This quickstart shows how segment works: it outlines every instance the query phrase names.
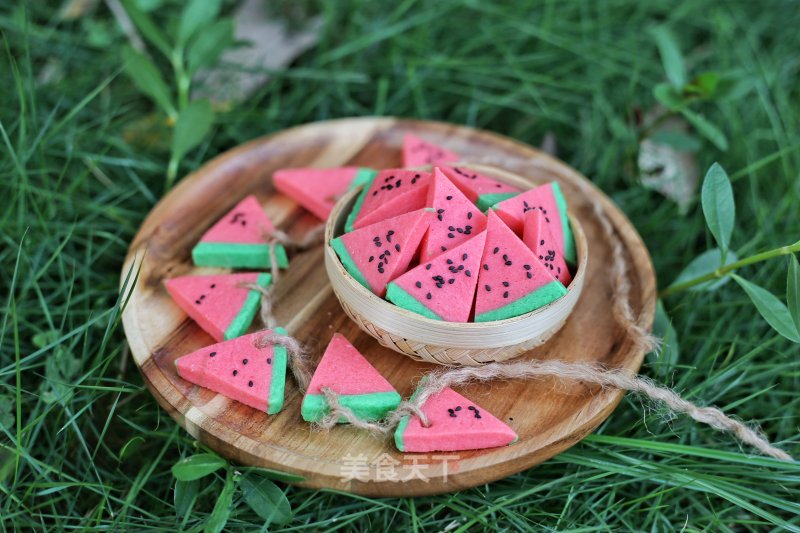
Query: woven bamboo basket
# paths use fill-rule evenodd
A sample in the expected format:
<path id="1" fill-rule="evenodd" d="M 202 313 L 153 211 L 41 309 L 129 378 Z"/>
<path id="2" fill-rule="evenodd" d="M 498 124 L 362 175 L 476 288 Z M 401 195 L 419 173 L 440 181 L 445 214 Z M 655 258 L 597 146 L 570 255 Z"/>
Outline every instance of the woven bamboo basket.
<path id="1" fill-rule="evenodd" d="M 365 332 L 373 337 L 382 345 L 417 360 L 449 366 L 476 365 L 510 359 L 543 344 L 562 327 L 579 299 L 584 282 L 588 254 L 586 238 L 579 221 L 570 214 L 569 218 L 575 238 L 578 260 L 577 270 L 565 296 L 544 307 L 523 315 L 498 321 L 475 323 L 455 323 L 434 320 L 396 306 L 374 294 L 354 279 L 344 268 L 330 244 L 332 239 L 342 234 L 345 220 L 361 189 L 356 189 L 340 199 L 328 219 L 325 236 L 325 267 L 335 294 L 346 314 Z M 468 163 L 458 164 L 487 174 L 525 190 L 531 187 L 530 182 L 508 171 L 491 166 Z"/>

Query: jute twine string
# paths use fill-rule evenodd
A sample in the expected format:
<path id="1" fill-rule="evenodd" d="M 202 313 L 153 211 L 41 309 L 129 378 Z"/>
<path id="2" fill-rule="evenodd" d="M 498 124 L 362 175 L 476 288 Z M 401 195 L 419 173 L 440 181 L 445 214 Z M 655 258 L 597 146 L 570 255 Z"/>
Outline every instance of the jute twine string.
<path id="1" fill-rule="evenodd" d="M 366 421 L 358 418 L 352 410 L 341 404 L 339 395 L 329 387 L 321 389 L 328 403 L 329 412 L 317 425 L 326 431 L 337 425 L 342 419 L 354 426 L 376 435 L 386 435 L 392 432 L 405 416 L 416 415 L 423 426 L 429 427 L 430 423 L 422 408 L 428 399 L 445 388 L 495 380 L 552 378 L 596 385 L 603 388 L 629 391 L 655 402 L 660 402 L 674 412 L 682 413 L 719 431 L 732 434 L 742 442 L 757 449 L 763 454 L 784 461 L 794 461 L 788 453 L 772 445 L 759 430 L 728 416 L 717 407 L 701 407 L 683 398 L 676 392 L 625 369 L 611 369 L 593 363 L 570 363 L 558 360 L 541 361 L 540 360 L 491 363 L 486 365 L 439 369 L 424 375 L 412 398 L 404 401 L 380 421 Z M 614 288 L 612 307 L 615 319 L 623 327 L 630 342 L 646 353 L 658 348 L 659 342 L 637 318 L 630 302 L 631 284 L 627 274 L 624 247 L 601 203 L 589 186 L 578 181 L 579 186 L 592 204 L 593 212 L 612 248 L 612 263 L 609 270 Z M 291 367 L 301 389 L 306 391 L 311 372 L 308 354 L 297 340 L 287 335 L 269 334 L 259 340 L 259 345 L 279 344 L 286 347 Z M 262 320 L 268 328 L 275 327 L 270 298 L 271 290 L 258 287 L 262 294 Z M 490 164 L 508 168 L 524 166 L 514 161 L 491 160 Z M 276 260 L 271 246 L 273 284 L 277 279 Z M 291 241 L 283 234 L 277 241 L 286 245 Z M 490 163 L 481 159 L 482 164 Z"/>
<path id="2" fill-rule="evenodd" d="M 320 224 L 309 231 L 300 240 L 293 240 L 283 231 L 275 229 L 265 233 L 265 238 L 269 248 L 271 284 L 267 287 L 252 283 L 240 284 L 246 288 L 259 292 L 261 296 L 259 316 L 262 323 L 266 329 L 273 330 L 278 326 L 273 311 L 273 304 L 272 291 L 280 277 L 280 270 L 277 259 L 276 244 L 282 244 L 287 252 L 294 251 L 303 251 L 323 243 L 325 224 Z M 275 345 L 280 345 L 286 349 L 289 367 L 301 392 L 305 393 L 313 373 L 313 367 L 308 352 L 303 345 L 292 336 L 286 335 L 272 331 L 258 338 L 254 345 L 259 349 Z"/>

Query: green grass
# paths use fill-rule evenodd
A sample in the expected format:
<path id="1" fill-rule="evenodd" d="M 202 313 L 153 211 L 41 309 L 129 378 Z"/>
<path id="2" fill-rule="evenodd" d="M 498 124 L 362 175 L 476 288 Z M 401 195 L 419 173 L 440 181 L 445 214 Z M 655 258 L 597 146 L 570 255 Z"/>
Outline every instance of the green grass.
<path id="1" fill-rule="evenodd" d="M 713 70 L 737 77 L 737 95 L 695 107 L 727 135 L 730 148 L 724 153 L 705 140 L 697 156 L 701 169 L 718 160 L 734 178 L 737 218 L 732 247 L 739 257 L 796 241 L 800 235 L 800 41 L 800 13 L 795 2 L 553 1 L 505 2 L 324 2 L 322 40 L 289 68 L 272 72 L 272 81 L 241 105 L 219 115 L 212 134 L 182 161 L 179 176 L 239 143 L 295 124 L 350 115 L 396 115 L 445 120 L 496 131 L 535 145 L 550 131 L 557 137 L 559 156 L 591 178 L 616 201 L 634 222 L 651 251 L 661 287 L 667 287 L 684 265 L 713 244 L 697 204 L 683 217 L 672 203 L 639 185 L 636 176 L 637 129 L 630 118 L 654 105 L 652 88 L 666 79 L 649 26 L 664 22 L 675 32 L 691 72 Z M 224 473 L 202 487 L 195 510 L 184 520 L 175 517 L 170 466 L 196 451 L 196 443 L 167 416 L 145 389 L 128 352 L 120 323 L 119 278 L 122 259 L 137 227 L 162 194 L 169 155 L 153 106 L 122 76 L 119 49 L 126 42 L 102 3 L 87 20 L 59 21 L 57 2 L 6 3 L 0 7 L 0 195 L 0 286 L 3 310 L 0 326 L 0 526 L 4 529 L 186 529 L 202 527 L 223 484 Z M 291 530 L 479 530 L 486 529 L 754 531 L 800 530 L 800 467 L 754 456 L 727 436 L 628 398 L 591 437 L 538 468 L 460 493 L 414 499 L 370 499 L 282 485 L 295 511 Z M 771 440 L 800 457 L 800 359 L 798 349 L 769 328 L 734 282 L 715 293 L 679 293 L 665 301 L 682 344 L 677 363 L 647 358 L 643 373 L 675 387 L 691 400 L 718 405 L 745 420 L 759 421 Z M 745 268 L 739 273 L 778 294 L 785 292 L 786 262 L 774 261 Z M 263 523 L 236 492 L 228 530 L 255 530 Z M 176 9 L 170 5 L 156 13 L 164 28 Z"/>

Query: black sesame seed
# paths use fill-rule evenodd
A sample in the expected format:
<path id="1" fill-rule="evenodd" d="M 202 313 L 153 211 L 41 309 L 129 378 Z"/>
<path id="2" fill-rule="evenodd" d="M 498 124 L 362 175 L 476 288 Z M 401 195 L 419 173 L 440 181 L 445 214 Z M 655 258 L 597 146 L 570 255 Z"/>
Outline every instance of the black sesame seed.
<path id="1" fill-rule="evenodd" d="M 461 406 L 457 406 L 455 409 L 455 411 L 460 411 L 462 409 Z"/>
<path id="2" fill-rule="evenodd" d="M 506 267 L 507 266 L 511 266 L 512 265 L 512 261 L 509 260 L 505 262 Z"/>
<path id="3" fill-rule="evenodd" d="M 504 287 L 508 287 L 509 286 L 509 282 L 505 281 L 502 282 L 502 283 Z"/>
<path id="4" fill-rule="evenodd" d="M 248 359 L 246 358 L 242 360 L 242 362 L 245 366 L 248 362 Z"/>
<path id="5" fill-rule="evenodd" d="M 487 271 L 489 270 L 489 266 L 488 264 L 484 264 L 483 267 L 484 270 Z"/>
<path id="6" fill-rule="evenodd" d="M 503 259 L 507 261 L 508 260 L 508 256 L 507 254 L 503 254 Z"/>
<path id="7" fill-rule="evenodd" d="M 233 376 L 239 375 L 238 374 L 238 370 L 233 370 L 233 373 L 232 371 Z"/>
<path id="8" fill-rule="evenodd" d="M 529 270 L 531 269 L 531 265 L 527 264 L 523 265 L 523 267 L 525 270 Z"/>
<path id="9" fill-rule="evenodd" d="M 272 360 L 271 358 L 267 358 L 267 364 L 272 364 Z"/>
<path id="10" fill-rule="evenodd" d="M 545 241 L 544 240 L 540 240 L 540 245 L 544 245 L 545 243 Z"/>
<path id="11" fill-rule="evenodd" d="M 503 294 L 504 299 L 505 298 L 508 298 L 508 294 L 509 295 L 508 291 L 505 291 Z"/>
<path id="12" fill-rule="evenodd" d="M 452 195 L 448 195 L 446 198 L 446 200 L 452 200 L 453 196 Z"/>
<path id="13" fill-rule="evenodd" d="M 526 273 L 528 279 L 531 279 L 533 277 L 531 273 L 529 272 Z"/>
<path id="14" fill-rule="evenodd" d="M 468 254 L 464 253 L 462 256 L 462 260 L 466 260 L 468 258 Z"/>
<path id="15" fill-rule="evenodd" d="M 459 265 L 457 269 L 458 271 L 459 269 L 459 271 L 464 269 L 464 265 Z"/>
<path id="16" fill-rule="evenodd" d="M 417 288 L 421 288 L 422 285 L 420 281 L 417 281 L 415 284 Z"/>
<path id="17" fill-rule="evenodd" d="M 378 269 L 379 269 L 383 268 L 384 264 L 383 262 L 379 262 L 378 265 Z"/>
<path id="18" fill-rule="evenodd" d="M 443 221 L 443 217 L 440 213 L 437 217 L 437 218 L 439 221 Z"/>
<path id="19" fill-rule="evenodd" d="M 447 250 L 448 249 L 444 246 L 441 246 L 441 251 L 443 252 Z"/>
<path id="20" fill-rule="evenodd" d="M 454 278 L 450 278 L 448 281 L 448 284 L 452 284 L 456 281 L 455 280 Z"/>
<path id="21" fill-rule="evenodd" d="M 463 233 L 463 229 L 461 228 L 457 228 L 457 232 L 459 233 Z"/>
<path id="22" fill-rule="evenodd" d="M 426 270 L 430 270 L 432 266 L 430 263 L 426 265 Z"/>
<path id="23" fill-rule="evenodd" d="M 195 303 L 199 305 L 200 303 L 201 305 L 201 300 L 197 299 L 199 300 L 195 300 Z"/>
<path id="24" fill-rule="evenodd" d="M 475 410 L 475 407 L 473 406 L 469 406 L 468 409 L 471 410 Z"/>
<path id="25" fill-rule="evenodd" d="M 399 244 L 395 244 L 395 250 L 398 252 L 400 252 L 401 248 Z"/>
<path id="26" fill-rule="evenodd" d="M 453 231 L 455 231 L 455 227 L 451 225 L 451 226 L 448 227 L 448 230 L 452 232 Z"/>
<path id="27" fill-rule="evenodd" d="M 381 274 L 383 274 L 385 272 L 383 268 L 378 268 L 378 272 Z"/>
<path id="28" fill-rule="evenodd" d="M 469 219 L 471 219 L 473 215 L 473 213 L 472 212 L 468 212 L 467 217 Z"/>
<path id="29" fill-rule="evenodd" d="M 494 254 L 497 254 L 499 251 L 500 250 L 499 247 L 495 247 L 493 251 Z"/>
<path id="30" fill-rule="evenodd" d="M 216 284 L 212 283 L 210 286 L 211 289 L 212 287 L 212 289 L 216 287 Z"/>
<path id="31" fill-rule="evenodd" d="M 215 356 L 217 352 L 215 351 L 213 351 L 209 353 L 210 358 Z"/>
<path id="32" fill-rule="evenodd" d="M 470 270 L 467 270 L 466 269 L 465 274 L 467 277 L 471 277 L 471 273 Z"/>
<path id="33" fill-rule="evenodd" d="M 485 290 L 490 293 L 491 289 L 490 285 L 486 284 L 485 286 Z"/>
<path id="34" fill-rule="evenodd" d="M 393 230 L 389 230 L 387 233 L 387 235 L 394 235 L 395 233 L 395 231 Z"/>
<path id="35" fill-rule="evenodd" d="M 448 238 L 452 238 L 450 239 L 454 238 L 454 234 L 453 233 L 449 233 L 447 234 Z"/>
<path id="36" fill-rule="evenodd" d="M 436 286 L 437 288 L 441 289 L 443 287 L 443 283 L 437 283 Z"/>
<path id="37" fill-rule="evenodd" d="M 431 293 L 429 291 L 426 295 L 426 299 L 430 300 L 432 297 Z"/>
<path id="38" fill-rule="evenodd" d="M 253 387 L 254 384 L 252 380 L 248 382 L 248 387 Z"/>
<path id="39" fill-rule="evenodd" d="M 374 256 L 370 256 L 368 260 L 368 262 L 372 262 L 374 260 Z"/>
<path id="40" fill-rule="evenodd" d="M 453 264 L 453 260 L 452 259 L 448 259 L 446 260 L 447 264 L 453 265 L 451 264 Z"/>
<path id="41" fill-rule="evenodd" d="M 441 208 L 439 209 L 437 209 L 437 213 L 441 214 L 445 212 L 445 210 Z"/>
<path id="42" fill-rule="evenodd" d="M 450 415 L 452 417 L 457 417 L 457 415 L 453 412 L 451 412 Z"/>

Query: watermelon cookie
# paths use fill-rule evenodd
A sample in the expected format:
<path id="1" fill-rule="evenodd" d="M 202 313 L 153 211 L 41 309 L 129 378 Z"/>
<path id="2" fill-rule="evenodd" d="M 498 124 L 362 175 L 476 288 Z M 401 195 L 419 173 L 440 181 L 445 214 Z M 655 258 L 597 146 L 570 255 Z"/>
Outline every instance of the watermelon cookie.
<path id="1" fill-rule="evenodd" d="M 396 279 L 388 285 L 386 298 L 396 305 L 433 319 L 454 322 L 467 322 L 470 317 L 486 235 L 485 230 L 454 249 L 439 255 L 429 262 L 421 264 Z"/>
<path id="2" fill-rule="evenodd" d="M 329 388 L 339 395 L 339 400 L 342 405 L 351 409 L 357 417 L 366 420 L 376 420 L 384 417 L 386 413 L 399 405 L 401 397 L 393 387 L 364 357 L 343 335 L 335 333 L 317 367 L 302 403 L 301 412 L 304 421 L 315 422 L 321 420 L 330 410 L 321 388 Z M 339 422 L 347 422 L 343 419 Z"/>
<path id="3" fill-rule="evenodd" d="M 277 190 L 288 196 L 322 220 L 327 219 L 336 201 L 351 188 L 371 182 L 377 171 L 367 168 L 349 167 L 339 168 L 295 168 L 279 170 L 273 174 L 273 182 Z"/>
<path id="4" fill-rule="evenodd" d="M 481 407 L 449 388 L 445 388 L 440 392 L 430 397 L 421 408 L 428 419 L 429 427 L 424 427 L 418 416 L 407 416 L 402 419 L 395 432 L 395 442 L 398 449 L 403 452 L 445 452 L 484 449 L 508 445 L 517 441 L 517 435 L 511 428 Z"/>
<path id="5" fill-rule="evenodd" d="M 270 414 L 274 414 L 280 411 L 283 405 L 287 359 L 286 348 L 277 345 L 261 348 L 257 347 L 259 339 L 272 331 L 260 331 L 206 347 L 177 359 L 175 363 L 178 373 L 183 379 Z M 276 328 L 275 333 L 286 334 L 284 328 Z"/>
<path id="6" fill-rule="evenodd" d="M 516 195 L 520 193 L 519 189 L 464 167 L 453 167 L 443 166 L 441 170 L 481 211 L 485 211 L 493 205 Z"/>
<path id="7" fill-rule="evenodd" d="M 444 148 L 433 143 L 428 142 L 416 136 L 409 134 L 405 134 L 403 141 L 403 167 L 415 167 L 429 165 L 439 165 L 458 161 L 460 156 Z"/>
<path id="8" fill-rule="evenodd" d="M 258 291 L 242 286 L 250 284 L 268 287 L 271 281 L 270 273 L 238 273 L 232 274 L 193 276 L 184 276 L 166 280 L 165 285 L 176 304 L 217 341 L 228 340 L 244 334 L 252 322 L 259 308 L 261 295 Z"/>
<path id="9" fill-rule="evenodd" d="M 486 240 L 482 259 L 475 305 L 475 322 L 499 320 L 521 315 L 544 306 L 565 295 L 567 291 L 563 284 L 556 280 L 552 273 L 494 212 L 489 211 Z"/>
<path id="10" fill-rule="evenodd" d="M 524 218 L 523 240 L 543 265 L 550 270 L 552 275 L 566 287 L 570 284 L 572 277 L 567 265 L 559 248 L 558 243 L 550 231 L 550 226 L 545 220 L 545 215 L 542 210 L 532 210 L 527 212 Z"/>
<path id="11" fill-rule="evenodd" d="M 331 245 L 345 268 L 353 278 L 377 295 L 382 297 L 385 293 L 387 283 L 407 270 L 409 264 L 415 256 L 420 242 L 426 231 L 433 216 L 433 210 L 420 209 L 347 233 L 331 241 Z"/>
<path id="12" fill-rule="evenodd" d="M 420 257 L 421 261 L 426 261 L 454 247 L 471 238 L 471 236 L 484 230 L 486 225 L 486 217 L 438 168 L 434 168 L 433 178 L 428 191 L 426 206 L 433 208 L 436 212 L 436 216 L 431 222 L 429 229 L 422 242 Z"/>
<path id="13" fill-rule="evenodd" d="M 251 195 L 244 199 L 209 229 L 192 250 L 192 257 L 195 265 L 236 268 L 270 268 L 270 245 L 266 243 L 268 235 L 274 228 L 255 197 Z M 284 247 L 280 244 L 276 244 L 275 253 L 278 265 L 283 268 L 288 267 L 288 261 Z"/>
<path id="14" fill-rule="evenodd" d="M 372 181 L 369 187 L 365 187 L 359 195 L 345 225 L 345 230 L 350 231 L 361 228 L 379 221 L 425 207 L 429 182 L 432 174 L 426 172 L 397 169 L 390 169 L 379 172 Z"/>
<path id="15" fill-rule="evenodd" d="M 576 264 L 576 256 L 574 238 L 569 225 L 566 201 L 557 182 L 552 182 L 540 186 L 498 203 L 492 207 L 506 224 L 518 235 L 522 235 L 524 216 L 528 211 L 537 210 L 542 212 L 561 253 L 567 262 L 571 264 Z"/>

